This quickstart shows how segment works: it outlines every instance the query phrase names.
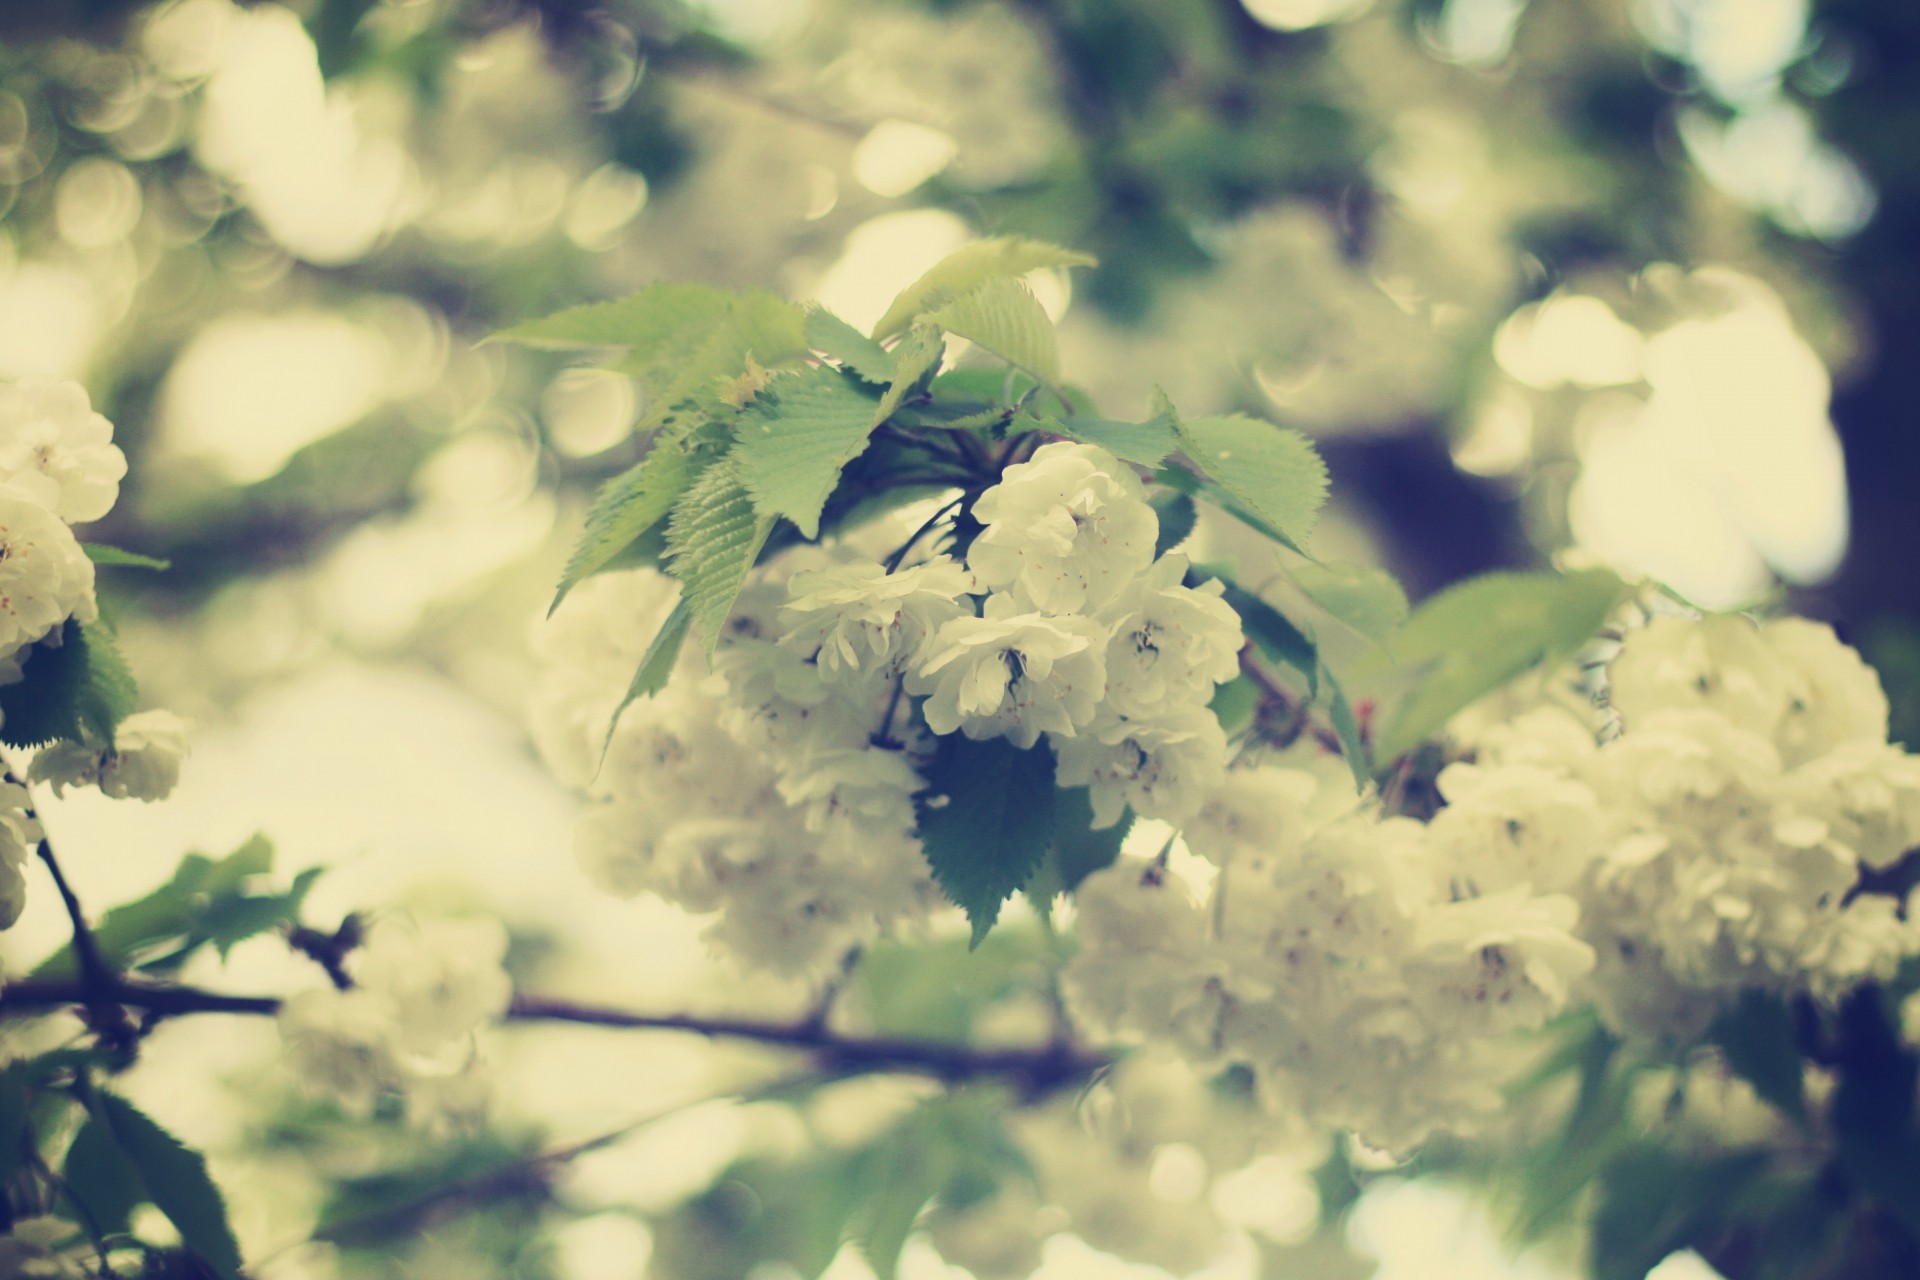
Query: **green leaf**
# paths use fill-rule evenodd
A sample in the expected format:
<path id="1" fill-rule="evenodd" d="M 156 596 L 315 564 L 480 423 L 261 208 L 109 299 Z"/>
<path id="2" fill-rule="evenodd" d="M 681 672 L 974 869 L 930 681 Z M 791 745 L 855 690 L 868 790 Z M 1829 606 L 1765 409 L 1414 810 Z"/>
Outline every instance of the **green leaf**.
<path id="1" fill-rule="evenodd" d="M 527 321 L 493 335 L 493 340 L 557 349 L 618 345 L 636 348 L 643 353 L 657 353 L 660 365 L 688 355 L 726 317 L 734 302 L 731 294 L 709 285 L 696 283 L 659 282 L 621 299 L 578 306 L 538 319 Z"/>
<path id="2" fill-rule="evenodd" d="M 1194 565 L 1194 575 L 1219 577 L 1223 582 L 1225 602 L 1240 616 L 1243 631 L 1267 660 L 1282 662 L 1299 672 L 1308 682 L 1310 696 L 1317 696 L 1321 666 L 1315 642 L 1275 608 L 1251 592 L 1231 581 L 1217 564 Z"/>
<path id="3" fill-rule="evenodd" d="M 1096 258 L 1042 242 L 1015 237 L 996 237 L 965 245 L 931 268 L 897 297 L 875 327 L 872 337 L 880 341 L 902 331 L 917 319 L 982 284 L 995 279 L 1012 280 L 1041 268 L 1097 265 Z"/>
<path id="4" fill-rule="evenodd" d="M 587 577 L 608 567 L 642 536 L 657 526 L 693 481 L 701 465 L 671 440 L 659 440 L 639 463 L 604 483 L 587 513 L 584 529 L 567 563 L 549 613 L 556 609 L 571 589 Z"/>
<path id="5" fill-rule="evenodd" d="M 1783 997 L 1770 993 L 1748 988 L 1733 1007 L 1722 1012 L 1709 1031 L 1709 1039 L 1719 1047 L 1729 1067 L 1753 1086 L 1757 1094 L 1802 1125 L 1807 1119 L 1803 1061 L 1797 1046 L 1793 1018 Z"/>
<path id="6" fill-rule="evenodd" d="M 1196 505 L 1188 495 L 1173 491 L 1157 494 L 1150 502 L 1160 523 L 1156 542 L 1155 559 L 1182 545 L 1191 534 L 1197 519 Z"/>
<path id="7" fill-rule="evenodd" d="M 234 943 L 296 921 L 303 901 L 319 870 L 304 871 L 285 894 L 250 892 L 248 882 L 271 871 L 274 849 L 264 837 L 255 835 L 225 858 L 215 860 L 194 852 L 183 857 L 170 881 L 140 899 L 108 909 L 95 924 L 94 935 L 103 955 L 114 967 L 175 968 L 201 946 L 213 944 L 224 954 Z M 79 972 L 69 943 L 36 967 L 32 976 L 42 979 L 72 978 Z"/>
<path id="8" fill-rule="evenodd" d="M 1742 1196 L 1765 1169 L 1770 1157 L 1763 1152 L 1741 1152 L 1705 1160 L 1690 1159 L 1649 1142 L 1630 1149 L 1609 1164 L 1602 1175 L 1592 1223 L 1591 1262 L 1593 1280 L 1641 1280 L 1671 1253 L 1693 1246 L 1710 1245 L 1723 1236 Z"/>
<path id="9" fill-rule="evenodd" d="M 800 358 L 807 352 L 803 309 L 762 290 L 734 297 L 726 313 L 691 351 L 662 359 L 658 352 L 640 354 L 614 367 L 647 379 L 651 395 L 648 409 L 634 426 L 636 432 L 673 420 L 684 410 L 710 411 L 720 405 L 723 386 L 746 370 L 749 355 L 767 370 Z"/>
<path id="10" fill-rule="evenodd" d="M 1120 422 L 1082 415 L 1069 415 L 1058 420 L 1049 429 L 1078 441 L 1097 445 L 1125 461 L 1148 467 L 1158 467 L 1181 447 L 1174 416 L 1170 412 L 1158 411 L 1166 402 L 1163 395 L 1155 397 L 1156 413 L 1145 421 L 1138 423 Z"/>
<path id="11" fill-rule="evenodd" d="M 102 623 L 81 623 L 70 618 L 63 626 L 57 647 L 41 642 L 28 650 L 24 680 L 0 689 L 0 742 L 13 747 L 37 746 L 60 739 L 110 746 L 116 725 L 134 710 L 138 690 L 109 630 Z"/>
<path id="12" fill-rule="evenodd" d="M 1261 700 L 1261 690 L 1243 673 L 1218 686 L 1208 704 L 1222 728 L 1230 737 L 1251 723 Z"/>
<path id="13" fill-rule="evenodd" d="M 884 386 L 895 380 L 896 359 L 884 347 L 823 307 L 815 304 L 806 308 L 804 324 L 805 339 L 810 349 L 825 355 L 870 383 Z"/>
<path id="14" fill-rule="evenodd" d="M 754 502 L 729 459 L 708 467 L 677 503 L 669 519 L 667 539 L 670 572 L 683 584 L 693 626 L 711 654 L 747 576 L 774 523 L 756 513 Z"/>
<path id="15" fill-rule="evenodd" d="M 785 516 L 808 538 L 818 537 L 820 513 L 838 481 L 842 468 L 863 451 L 876 424 L 873 402 L 840 372 L 825 365 L 777 377 L 743 413 L 736 427 L 736 443 L 729 457 L 740 481 L 751 495 L 754 510 L 766 518 Z"/>
<path id="16" fill-rule="evenodd" d="M 1059 355 L 1054 325 L 1037 299 L 1015 279 L 996 276 L 925 316 L 927 322 L 968 340 L 1025 371 L 1051 387 L 1059 381 Z"/>
<path id="17" fill-rule="evenodd" d="M 241 1256 L 227 1219 L 225 1204 L 217 1187 L 208 1175 L 203 1157 L 183 1146 L 177 1139 L 121 1097 L 98 1089 L 92 1093 L 92 1116 L 110 1129 L 114 1143 L 138 1173 L 148 1197 L 175 1226 L 185 1246 L 200 1257 L 223 1280 L 240 1280 Z"/>
<path id="18" fill-rule="evenodd" d="M 28 1085 L 30 1068 L 26 1061 L 16 1059 L 0 1069 L 0 1186 L 8 1185 L 27 1159 L 29 1134 L 28 1117 Z"/>
<path id="19" fill-rule="evenodd" d="M 97 1238 L 128 1233 L 133 1210 L 150 1199 L 139 1173 L 122 1152 L 111 1125 L 99 1115 L 92 1115 L 81 1125 L 66 1153 L 60 1174 L 67 1191 L 79 1210 L 77 1217 Z"/>
<path id="20" fill-rule="evenodd" d="M 1305 434 L 1239 414 L 1188 420 L 1174 419 L 1183 450 L 1238 506 L 1281 535 L 1283 544 L 1300 551 L 1307 544 L 1328 488 L 1327 468 Z"/>
<path id="21" fill-rule="evenodd" d="M 1441 729 L 1454 714 L 1534 667 L 1566 661 L 1588 641 L 1629 593 L 1626 583 L 1607 569 L 1588 569 L 1565 575 L 1550 573 L 1493 573 L 1458 583 L 1420 605 L 1394 639 L 1394 654 L 1402 668 L 1426 670 L 1376 742 L 1377 757 L 1383 762 L 1395 759 Z"/>
<path id="22" fill-rule="evenodd" d="M 1364 792 L 1368 787 L 1372 773 L 1372 762 L 1356 716 L 1341 686 L 1331 671 L 1322 664 L 1320 671 L 1320 683 L 1329 691 L 1329 718 L 1341 745 L 1342 753 L 1349 765 L 1358 790 Z"/>
<path id="23" fill-rule="evenodd" d="M 875 426 L 892 416 L 902 402 L 927 375 L 938 367 L 944 352 L 944 340 L 940 330 L 931 326 L 920 325 L 912 328 L 891 352 L 892 368 L 887 389 L 873 415 Z"/>
<path id="24" fill-rule="evenodd" d="M 1093 830 L 1094 816 L 1089 789 L 1085 787 L 1067 787 L 1056 790 L 1054 833 L 1048 862 L 1057 874 L 1061 891 L 1070 892 L 1088 876 L 1113 864 L 1132 824 L 1132 814 L 1124 813 L 1118 822 L 1104 829 Z"/>
<path id="25" fill-rule="evenodd" d="M 972 925 L 972 944 L 977 947 L 997 919 L 1002 902 L 1028 882 L 1044 859 L 1054 834 L 1054 758 L 1044 743 L 1023 751 L 1002 738 L 975 741 L 957 733 L 940 738 L 938 754 L 925 772 L 928 785 L 915 799 L 923 850 L 944 893 L 965 911 Z"/>
<path id="26" fill-rule="evenodd" d="M 610 722 L 602 750 L 604 756 L 623 712 L 634 701 L 652 696 L 664 688 L 675 666 L 692 621 L 691 610 L 684 595 L 676 604 L 650 643 L 625 693 Z"/>
<path id="27" fill-rule="evenodd" d="M 1353 631 L 1375 643 L 1387 643 L 1409 615 L 1408 603 L 1399 582 L 1382 569 L 1342 562 L 1322 564 L 1306 563 L 1293 567 L 1292 580 L 1310 600 Z"/>
<path id="28" fill-rule="evenodd" d="M 163 571 L 171 567 L 170 561 L 141 554 L 105 544 L 81 542 L 81 547 L 89 559 L 96 565 L 132 567 Z"/>

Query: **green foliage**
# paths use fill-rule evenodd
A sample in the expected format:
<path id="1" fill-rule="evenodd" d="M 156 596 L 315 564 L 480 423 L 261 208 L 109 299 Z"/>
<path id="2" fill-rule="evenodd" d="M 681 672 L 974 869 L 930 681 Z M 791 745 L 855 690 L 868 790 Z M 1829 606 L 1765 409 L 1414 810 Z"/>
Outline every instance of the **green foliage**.
<path id="1" fill-rule="evenodd" d="M 1797 1122 L 1805 1125 L 1807 1118 L 1803 1060 L 1796 1039 L 1792 1015 L 1784 998 L 1775 994 L 1750 989 L 1742 992 L 1736 1004 L 1722 1012 L 1709 1033 L 1709 1039 L 1719 1047 L 1729 1067 L 1753 1086 L 1757 1094 Z"/>
<path id="2" fill-rule="evenodd" d="M 13 747 L 36 747 L 59 739 L 103 746 L 111 745 L 116 726 L 135 710 L 138 689 L 111 633 L 103 624 L 67 620 L 56 646 L 42 642 L 29 648 L 22 681 L 0 688 L 0 742 Z"/>
<path id="3" fill-rule="evenodd" d="M 175 1225 L 183 1243 L 222 1280 L 240 1280 L 241 1259 L 236 1241 L 228 1224 L 224 1200 L 207 1172 L 203 1156 L 189 1149 L 126 1100 L 107 1091 L 95 1089 L 88 1094 L 90 1124 L 99 1126 L 136 1177 L 143 1201 L 151 1202 Z"/>
<path id="4" fill-rule="evenodd" d="M 1344 691 L 1332 672 L 1322 664 L 1318 682 L 1327 690 L 1329 717 L 1358 788 L 1363 792 L 1372 778 L 1372 759 L 1357 717 Z"/>
<path id="5" fill-rule="evenodd" d="M 1049 430 L 1075 440 L 1099 446 L 1124 461 L 1151 468 L 1159 466 L 1181 447 L 1173 419 L 1169 413 L 1160 413 L 1140 423 L 1119 422 L 1085 415 L 1069 415 L 1046 423 Z"/>
<path id="6" fill-rule="evenodd" d="M 559 349 L 601 346 L 627 346 L 663 366 L 688 358 L 709 333 L 725 321 L 733 306 L 733 295 L 708 284 L 660 282 L 620 299 L 577 306 L 511 327 L 495 335 L 495 340 Z"/>
<path id="7" fill-rule="evenodd" d="M 1741 1152 L 1703 1161 L 1685 1158 L 1650 1143 L 1632 1147 L 1609 1164 L 1601 1178 L 1592 1224 L 1591 1260 L 1593 1280 L 1643 1280 L 1649 1271 L 1675 1250 L 1714 1241 L 1768 1161 L 1763 1153 Z"/>
<path id="8" fill-rule="evenodd" d="M 1254 517 L 1252 522 L 1297 552 L 1305 549 L 1329 484 L 1326 468 L 1310 441 L 1301 433 L 1247 416 L 1239 414 L 1186 420 L 1175 418 L 1182 448 L 1231 499 L 1225 504 L 1234 514 Z"/>
<path id="9" fill-rule="evenodd" d="M 1093 828 L 1094 816 L 1089 788 L 1083 787 L 1063 787 L 1057 791 L 1054 838 L 1048 859 L 1048 867 L 1057 877 L 1060 892 L 1072 892 L 1085 877 L 1114 864 L 1131 825 L 1131 814 L 1124 814 L 1114 825 L 1098 830 Z"/>
<path id="10" fill-rule="evenodd" d="M 1616 575 L 1602 568 L 1562 575 L 1551 573 L 1497 573 L 1471 579 L 1439 593 L 1416 609 L 1393 642 L 1393 654 L 1403 669 L 1420 671 L 1419 680 L 1377 740 L 1376 749 L 1382 762 L 1395 759 L 1441 728 L 1457 712 L 1536 667 L 1567 661 L 1582 647 L 1629 594 L 1629 587 Z"/>
<path id="11" fill-rule="evenodd" d="M 1156 559 L 1183 544 L 1193 531 L 1197 518 L 1197 510 L 1191 498 L 1182 492 L 1170 491 L 1156 494 L 1150 501 L 1159 522 L 1155 548 Z"/>
<path id="12" fill-rule="evenodd" d="M 98 1238 L 128 1233 L 132 1212 L 149 1198 L 138 1171 L 122 1153 L 110 1125 L 97 1115 L 89 1115 L 80 1127 L 66 1153 L 61 1169 L 61 1178 L 76 1210 L 74 1216 Z"/>
<path id="13" fill-rule="evenodd" d="M 1006 1100 L 981 1090 L 953 1092 L 925 1103 L 857 1158 L 852 1176 L 858 1202 L 849 1229 L 879 1280 L 895 1280 L 900 1250 L 928 1204 L 936 1199 L 961 1209 L 991 1196 L 1009 1171 L 1024 1168 L 1024 1158 L 1006 1134 L 1002 1118 Z"/>
<path id="14" fill-rule="evenodd" d="M 729 460 L 709 466 L 680 499 L 669 518 L 667 541 L 670 572 L 683 584 L 692 624 L 711 654 L 733 605 L 772 527 L 772 520 L 758 515 L 752 497 Z"/>
<path id="15" fill-rule="evenodd" d="M 1291 580 L 1313 603 L 1354 632 L 1375 643 L 1387 644 L 1408 617 L 1409 605 L 1398 581 L 1382 569 L 1346 563 L 1325 564 L 1306 562 L 1291 567 Z"/>
<path id="16" fill-rule="evenodd" d="M 570 590 L 587 577 L 606 568 L 641 537 L 659 524 L 697 476 L 701 465 L 672 440 L 659 440 L 639 463 L 604 483 L 588 512 L 583 532 L 570 556 L 549 612 L 556 608 Z"/>
<path id="17" fill-rule="evenodd" d="M 1195 566 L 1195 575 L 1219 577 L 1223 584 L 1225 601 L 1240 617 L 1243 631 L 1265 658 L 1285 664 L 1301 674 L 1307 682 L 1310 696 L 1317 694 L 1322 667 L 1315 642 L 1283 614 L 1265 601 L 1232 581 L 1222 566 L 1213 564 Z"/>
<path id="18" fill-rule="evenodd" d="M 875 425 L 884 421 L 895 413 L 907 396 L 913 393 L 939 365 L 944 352 L 944 339 L 940 329 L 927 325 L 915 325 L 900 341 L 891 353 L 891 368 L 887 380 L 887 388 L 873 414 Z"/>
<path id="19" fill-rule="evenodd" d="M 132 567 L 164 571 L 172 566 L 167 560 L 141 554 L 105 544 L 82 542 L 80 547 L 94 564 L 101 566 Z"/>
<path id="20" fill-rule="evenodd" d="M 813 305 L 806 308 L 804 322 L 805 340 L 810 349 L 831 359 L 869 383 L 884 386 L 894 380 L 895 359 L 885 348 L 822 306 Z"/>
<path id="21" fill-rule="evenodd" d="M 300 873 L 286 892 L 260 891 L 254 883 L 272 870 L 273 848 L 266 838 L 256 835 L 218 861 L 194 852 L 183 857 L 170 881 L 143 897 L 106 911 L 95 924 L 94 935 L 104 960 L 117 968 L 136 967 L 146 972 L 172 973 L 201 948 L 212 945 L 223 959 L 236 943 L 298 922 L 301 905 L 321 871 L 317 867 Z M 31 976 L 41 979 L 72 979 L 80 975 L 70 943 L 36 967 Z"/>
<path id="22" fill-rule="evenodd" d="M 1060 372 L 1057 338 L 1053 324 L 1034 295 L 1014 279 L 996 276 L 924 316 L 927 322 L 967 340 L 998 356 L 1050 386 L 1059 382 Z"/>
<path id="23" fill-rule="evenodd" d="M 967 244 L 931 268 L 897 297 L 875 327 L 873 337 L 880 341 L 904 330 L 917 319 L 939 309 L 957 297 L 993 280 L 1011 281 L 1039 268 L 1097 265 L 1095 258 L 1050 244 L 1018 237 L 996 237 Z"/>
<path id="24" fill-rule="evenodd" d="M 1041 864 L 1052 841 L 1055 825 L 1054 759 L 1044 743 L 1022 751 L 1003 739 L 975 741 L 957 733 L 940 738 L 938 753 L 924 772 L 928 787 L 916 796 L 920 840 L 936 879 L 947 896 L 967 913 L 976 947 L 992 927 L 1005 900 L 1026 885 Z"/>
<path id="25" fill-rule="evenodd" d="M 863 451 L 876 422 L 874 404 L 849 377 L 825 365 L 777 376 L 743 412 L 736 426 L 736 442 L 729 456 L 741 481 L 752 496 L 754 509 L 764 518 L 786 517 L 808 538 L 818 537 L 821 513 L 846 464 Z"/>
<path id="26" fill-rule="evenodd" d="M 606 738 L 602 745 L 603 756 L 618 726 L 621 715 L 632 702 L 652 696 L 664 688 L 674 669 L 692 622 L 692 612 L 684 595 L 676 603 L 659 630 L 650 642 L 621 701 L 609 722 Z"/>

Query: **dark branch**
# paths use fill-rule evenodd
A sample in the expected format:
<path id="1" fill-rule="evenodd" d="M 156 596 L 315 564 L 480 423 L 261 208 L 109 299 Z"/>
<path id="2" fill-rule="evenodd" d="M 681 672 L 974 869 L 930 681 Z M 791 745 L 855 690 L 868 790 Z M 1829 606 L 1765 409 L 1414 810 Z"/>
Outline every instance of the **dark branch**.
<path id="1" fill-rule="evenodd" d="M 620 1029 L 677 1031 L 784 1047 L 809 1054 L 825 1068 L 846 1073 L 897 1071 L 928 1075 L 952 1083 L 984 1078 L 1011 1080 L 1030 1093 L 1042 1093 L 1077 1084 L 1109 1064 L 1108 1058 L 1061 1039 L 1037 1047 L 982 1049 L 963 1044 L 879 1037 L 847 1038 L 832 1033 L 810 1018 L 799 1023 L 676 1014 L 652 1014 L 526 995 L 513 1000 L 506 1019 L 516 1022 L 563 1022 Z M 96 1006 L 102 1003 L 143 1010 L 161 1017 L 211 1013 L 273 1016 L 282 1002 L 276 997 L 225 994 L 186 986 L 154 986 L 116 980 L 103 990 L 86 982 L 22 980 L 0 988 L 0 1019 L 75 1005 Z"/>

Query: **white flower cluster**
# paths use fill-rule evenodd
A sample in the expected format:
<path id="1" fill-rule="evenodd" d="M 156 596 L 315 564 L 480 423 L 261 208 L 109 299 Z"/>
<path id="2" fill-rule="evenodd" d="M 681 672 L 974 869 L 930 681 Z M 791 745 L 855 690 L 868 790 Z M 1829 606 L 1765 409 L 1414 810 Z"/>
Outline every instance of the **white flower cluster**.
<path id="1" fill-rule="evenodd" d="M 533 737 L 556 772 L 593 799 L 576 841 L 587 874 L 614 894 L 655 893 L 694 912 L 720 911 L 708 938 L 746 963 L 791 971 L 822 970 L 878 931 L 923 919 L 942 904 L 916 840 L 913 801 L 934 735 L 1003 736 L 1024 749 L 1048 735 L 1063 785 L 1089 785 L 1098 821 L 1111 826 L 1125 809 L 1175 820 L 1191 815 L 1225 771 L 1225 737 L 1206 705 L 1215 684 L 1237 671 L 1239 621 L 1214 587 L 1186 588 L 1183 557 L 1153 558 L 1158 522 L 1133 474 L 1101 449 L 1055 443 L 1013 467 L 974 504 L 982 529 L 964 566 L 940 555 L 890 569 L 878 561 L 911 524 L 860 531 L 834 547 L 799 547 L 755 571 L 709 665 L 689 651 L 661 694 L 629 704 L 609 737 L 609 724 L 648 642 L 671 607 L 673 584 L 651 570 L 602 575 L 577 588 L 533 641 L 547 669 L 532 702 Z M 918 718 L 905 694 L 925 695 Z"/>
<path id="2" fill-rule="evenodd" d="M 85 390 L 73 382 L 24 381 L 0 386 L 0 654 L 12 654 L 23 646 L 45 638 L 71 616 L 88 622 L 97 617 L 93 567 L 69 525 L 98 519 L 111 509 L 127 467 L 123 454 L 111 443 L 112 425 L 92 408 Z"/>
<path id="3" fill-rule="evenodd" d="M 908 692 L 927 695 L 922 711 L 930 730 L 980 739 L 1003 736 L 1024 749 L 1046 734 L 1058 758 L 1058 782 L 1089 787 L 1098 826 L 1112 826 L 1128 806 L 1144 817 L 1180 822 L 1191 816 L 1224 777 L 1227 741 L 1208 704 L 1216 684 L 1234 677 L 1243 640 L 1237 615 L 1223 602 L 1221 585 L 1184 586 L 1188 562 L 1178 553 L 1154 558 L 1159 523 L 1134 473 L 1096 446 L 1055 442 L 1004 472 L 1001 482 L 981 495 L 972 512 L 983 527 L 966 558 L 983 596 L 979 607 L 943 621 L 905 677 Z"/>
<path id="4" fill-rule="evenodd" d="M 1399 1149 L 1442 1127 L 1464 1131 L 1500 1107 L 1499 1084 L 1521 1060 L 1509 1031 L 1537 1026 L 1573 1002 L 1593 1002 L 1616 1031 L 1646 1037 L 1695 1036 L 1745 988 L 1830 996 L 1861 980 L 1889 978 L 1902 957 L 1920 952 L 1920 925 L 1888 898 L 1854 892 L 1863 868 L 1883 868 L 1920 843 L 1920 760 L 1885 743 L 1887 704 L 1872 673 L 1823 626 L 1792 618 L 1764 626 L 1728 617 L 1662 620 L 1629 635 L 1611 670 L 1611 696 L 1624 728 L 1601 744 L 1599 719 L 1541 707 L 1482 733 L 1477 761 L 1448 766 L 1438 780 L 1448 804 L 1427 824 L 1381 816 L 1335 782 L 1270 764 L 1239 771 L 1184 831 L 1191 849 L 1219 867 L 1204 904 L 1162 868 L 1130 860 L 1088 879 L 1077 892 L 1080 950 L 1066 977 L 1076 1015 L 1109 1035 L 1172 1042 L 1196 1064 L 1251 1066 L 1268 1101 Z"/>
<path id="5" fill-rule="evenodd" d="M 511 997 L 510 980 L 502 967 L 507 945 L 506 930 L 492 919 L 377 920 L 347 963 L 354 985 L 345 991 L 329 986 L 300 991 L 283 1002 L 277 1021 L 292 1069 L 305 1085 L 364 1115 L 386 1095 L 404 1095 L 411 1111 L 431 1117 L 472 1113 L 483 1107 L 487 1083 L 477 1051 L 476 1032 L 486 1022 L 504 1013 Z"/>
<path id="6" fill-rule="evenodd" d="M 942 903 L 914 837 L 913 793 L 921 787 L 885 672 L 940 583 L 939 566 L 923 566 L 882 587 L 900 594 L 893 624 L 847 622 L 832 639 L 820 632 L 832 655 L 816 664 L 778 641 L 778 616 L 789 578 L 824 596 L 845 590 L 837 582 L 859 580 L 863 566 L 834 562 L 826 552 L 804 548 L 763 567 L 749 586 L 710 666 L 690 644 L 665 690 L 627 706 L 609 738 L 608 726 L 647 644 L 672 604 L 674 584 L 651 569 L 602 575 L 578 587 L 534 639 L 546 666 L 531 708 L 534 738 L 557 775 L 586 791 L 591 803 L 576 833 L 576 857 L 595 884 L 621 897 L 649 891 L 694 912 L 719 912 L 707 936 L 717 948 L 752 966 L 796 972 L 824 971 L 880 929 L 925 918 Z"/>

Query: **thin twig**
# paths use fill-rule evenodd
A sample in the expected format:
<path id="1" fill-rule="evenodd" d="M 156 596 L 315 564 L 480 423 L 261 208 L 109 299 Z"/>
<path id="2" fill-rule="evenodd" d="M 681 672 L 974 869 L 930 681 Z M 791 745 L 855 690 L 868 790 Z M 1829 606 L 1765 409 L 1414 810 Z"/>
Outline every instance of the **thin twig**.
<path id="1" fill-rule="evenodd" d="M 950 1083 L 987 1077 L 1012 1079 L 1034 1094 L 1068 1086 L 1109 1064 L 1106 1057 L 1063 1040 L 1022 1048 L 978 1048 L 960 1043 L 881 1037 L 841 1037 L 807 1019 L 798 1023 L 757 1019 L 648 1013 L 538 996 L 516 996 L 505 1016 L 510 1023 L 561 1022 L 618 1029 L 677 1031 L 806 1051 L 829 1068 L 853 1072 L 896 1071 L 927 1075 Z M 187 986 L 142 984 L 115 979 L 103 992 L 84 982 L 27 979 L 0 987 L 0 1019 L 74 1005 L 108 1004 L 147 1010 L 165 1017 L 213 1013 L 272 1016 L 282 1004 L 278 997 L 228 994 Z"/>

